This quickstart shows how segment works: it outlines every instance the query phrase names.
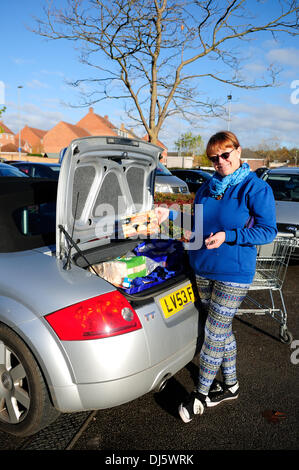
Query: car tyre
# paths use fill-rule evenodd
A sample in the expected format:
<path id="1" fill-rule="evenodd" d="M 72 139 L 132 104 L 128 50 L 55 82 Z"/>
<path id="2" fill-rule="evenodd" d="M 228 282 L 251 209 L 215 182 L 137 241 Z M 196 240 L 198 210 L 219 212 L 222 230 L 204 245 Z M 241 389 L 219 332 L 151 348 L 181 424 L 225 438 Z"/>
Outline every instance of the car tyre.
<path id="1" fill-rule="evenodd" d="M 52 405 L 47 388 L 40 369 L 32 353 L 20 337 L 13 331 L 5 325 L 0 324 L 0 430 L 20 437 L 27 436 L 34 434 L 54 421 L 60 414 Z"/>

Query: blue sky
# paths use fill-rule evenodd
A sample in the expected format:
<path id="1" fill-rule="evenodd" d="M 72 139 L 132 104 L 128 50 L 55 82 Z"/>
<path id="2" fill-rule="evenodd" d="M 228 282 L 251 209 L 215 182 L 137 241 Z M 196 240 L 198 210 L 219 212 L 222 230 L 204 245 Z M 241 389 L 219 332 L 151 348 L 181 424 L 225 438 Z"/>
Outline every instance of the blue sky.
<path id="1" fill-rule="evenodd" d="M 46 131 L 62 120 L 75 124 L 88 112 L 88 108 L 73 108 L 69 104 L 77 104 L 79 100 L 78 92 L 67 84 L 68 80 L 90 75 L 88 68 L 79 63 L 73 43 L 60 41 L 47 41 L 26 28 L 34 25 L 33 16 L 40 17 L 44 0 L 16 0 L 1 2 L 1 57 L 0 80 L 4 85 L 6 111 L 2 118 L 4 122 L 15 133 L 26 124 Z M 226 100 L 227 95 L 232 94 L 230 129 L 237 134 L 243 146 L 253 148 L 282 146 L 299 147 L 299 67 L 298 38 L 283 36 L 276 41 L 269 35 L 263 34 L 256 40 L 249 43 L 244 42 L 243 46 L 247 59 L 242 73 L 253 79 L 263 74 L 268 64 L 274 63 L 281 68 L 278 87 L 255 90 L 243 90 L 222 84 L 207 82 L 203 84 L 203 90 L 212 98 Z M 169 150 L 174 150 L 174 142 L 180 133 L 190 130 L 194 133 L 202 135 L 205 143 L 211 134 L 218 130 L 227 129 L 228 123 L 223 119 L 211 119 L 198 122 L 198 127 L 192 129 L 183 121 L 173 117 L 165 124 L 159 138 L 167 145 Z M 129 127 L 121 102 L 104 101 L 94 105 L 94 111 L 102 116 L 107 115 L 112 123 L 119 126 L 123 123 Z M 142 137 L 145 132 L 141 129 L 135 132 Z"/>

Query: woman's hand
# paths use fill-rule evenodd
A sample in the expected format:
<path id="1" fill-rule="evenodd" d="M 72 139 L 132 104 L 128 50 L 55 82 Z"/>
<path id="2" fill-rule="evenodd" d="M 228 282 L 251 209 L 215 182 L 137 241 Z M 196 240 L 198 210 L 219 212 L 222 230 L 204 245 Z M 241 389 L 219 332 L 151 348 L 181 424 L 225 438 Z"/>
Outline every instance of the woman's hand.
<path id="1" fill-rule="evenodd" d="M 169 216 L 170 211 L 169 210 L 167 207 L 157 206 L 156 206 L 154 210 L 155 210 L 155 213 L 158 219 L 158 223 L 159 225 L 166 220 Z"/>
<path id="2" fill-rule="evenodd" d="M 212 232 L 209 237 L 205 239 L 205 244 L 207 249 L 212 249 L 217 248 L 222 245 L 225 241 L 225 232 L 218 232 L 214 235 Z"/>

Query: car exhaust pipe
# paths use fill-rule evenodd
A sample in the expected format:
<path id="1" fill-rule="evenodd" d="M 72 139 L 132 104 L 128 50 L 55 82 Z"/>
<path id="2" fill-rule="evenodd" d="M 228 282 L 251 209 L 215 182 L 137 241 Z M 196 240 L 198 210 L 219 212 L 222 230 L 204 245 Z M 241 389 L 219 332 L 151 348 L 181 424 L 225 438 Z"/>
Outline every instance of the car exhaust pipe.
<path id="1" fill-rule="evenodd" d="M 155 391 L 159 393 L 160 392 L 164 389 L 167 383 L 171 377 L 172 376 L 169 372 L 168 374 L 166 374 L 158 384 L 155 389 Z"/>

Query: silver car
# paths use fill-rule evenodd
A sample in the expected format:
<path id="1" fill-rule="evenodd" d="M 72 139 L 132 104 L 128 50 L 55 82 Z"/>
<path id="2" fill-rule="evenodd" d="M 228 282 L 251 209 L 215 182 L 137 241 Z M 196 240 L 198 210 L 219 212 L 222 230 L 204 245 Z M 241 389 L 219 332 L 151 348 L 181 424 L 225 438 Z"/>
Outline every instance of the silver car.
<path id="1" fill-rule="evenodd" d="M 169 170 L 160 162 L 157 164 L 156 175 L 155 191 L 162 193 L 173 193 L 190 194 L 189 188 L 185 181 L 176 176 Z"/>
<path id="2" fill-rule="evenodd" d="M 295 230 L 299 230 L 299 167 L 281 167 L 279 168 L 267 170 L 265 174 L 262 177 L 272 188 L 276 204 L 276 215 L 278 230 L 281 232 L 294 232 Z"/>
<path id="3" fill-rule="evenodd" d="M 155 227 L 145 237 L 143 231 L 149 225 L 136 221 L 141 214 L 148 214 L 152 209 L 156 167 L 159 159 L 161 149 L 144 141 L 105 137 L 88 137 L 73 141 L 65 153 L 58 182 L 27 178 L 17 183 L 8 178 L 0 186 L 1 207 L 0 272 L 0 430 L 19 436 L 34 434 L 57 418 L 58 414 L 113 407 L 132 400 L 151 391 L 159 389 L 194 357 L 198 338 L 199 316 L 192 287 L 192 279 L 183 263 L 185 255 L 179 241 L 154 239 Z M 136 249 L 147 251 L 143 258 L 159 264 L 137 279 L 142 285 L 139 291 L 120 285 L 107 277 L 98 274 L 99 269 L 125 257 L 138 264 Z M 160 259 L 149 256 L 149 249 L 152 245 L 158 249 Z"/>
<path id="4" fill-rule="evenodd" d="M 299 237 L 299 167 L 280 167 L 268 170 L 261 176 L 271 187 L 274 195 L 276 208 L 276 218 L 278 231 L 281 233 L 291 233 Z M 299 249 L 297 246 L 292 253 L 291 257 L 295 260 L 299 260 Z"/>

